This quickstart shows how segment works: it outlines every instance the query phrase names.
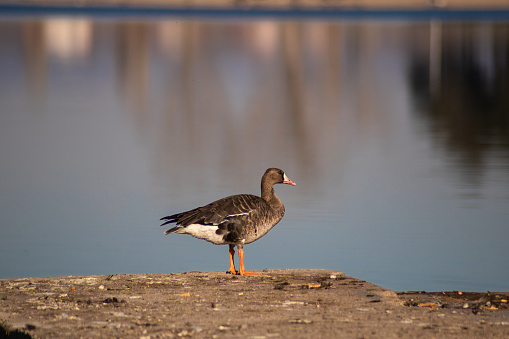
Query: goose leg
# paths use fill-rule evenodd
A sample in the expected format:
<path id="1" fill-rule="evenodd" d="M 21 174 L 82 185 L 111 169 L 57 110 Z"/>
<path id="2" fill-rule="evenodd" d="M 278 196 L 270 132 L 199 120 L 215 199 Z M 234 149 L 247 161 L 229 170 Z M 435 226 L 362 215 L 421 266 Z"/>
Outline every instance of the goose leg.
<path id="1" fill-rule="evenodd" d="M 238 248 L 239 262 L 239 270 L 238 274 L 240 275 L 253 276 L 258 276 L 262 274 L 248 271 L 245 271 L 244 265 L 243 258 L 244 253 L 242 248 Z"/>
<path id="2" fill-rule="evenodd" d="M 230 266 L 228 271 L 226 272 L 234 275 L 237 273 L 234 264 L 234 253 L 235 255 L 234 245 L 229 244 L 229 252 Z"/>

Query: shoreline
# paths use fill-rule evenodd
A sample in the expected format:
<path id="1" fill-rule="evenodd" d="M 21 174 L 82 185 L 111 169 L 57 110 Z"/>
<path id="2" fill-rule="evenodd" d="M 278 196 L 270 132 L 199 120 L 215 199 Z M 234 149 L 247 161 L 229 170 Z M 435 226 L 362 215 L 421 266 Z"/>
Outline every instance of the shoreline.
<path id="1" fill-rule="evenodd" d="M 134 19 L 178 17 L 182 19 L 189 18 L 251 19 L 304 20 L 397 20 L 428 21 L 432 20 L 447 21 L 509 21 L 509 3 L 498 0 L 484 2 L 476 0 L 449 1 L 441 0 L 419 1 L 407 0 L 373 1 L 336 1 L 328 2 L 316 0 L 293 2 L 284 1 L 274 2 L 248 0 L 244 1 L 219 0 L 208 2 L 204 0 L 189 1 L 179 0 L 157 0 L 142 2 L 135 0 L 96 0 L 74 1 L 65 0 L 43 1 L 32 0 L 17 2 L 0 0 L 0 11 L 3 17 L 35 17 L 39 18 L 72 17 L 110 18 Z"/>
<path id="2" fill-rule="evenodd" d="M 8 0 L 0 0 L 0 7 L 5 14 L 21 14 L 26 11 L 35 14 L 70 14 L 74 13 L 87 14 L 114 15 L 143 15 L 158 16 L 171 14 L 176 15 L 243 15 L 324 17 L 351 16 L 354 12 L 356 17 L 383 15 L 390 18 L 403 16 L 418 19 L 424 17 L 430 17 L 438 19 L 461 15 L 476 15 L 507 18 L 506 14 L 496 13 L 509 11 L 509 3 L 505 0 L 355 0 L 302 0 L 298 1 L 288 0 L 267 1 L 263 0 L 149 0 L 145 1 L 135 0 L 25 0 L 18 1 Z"/>
<path id="3" fill-rule="evenodd" d="M 114 6 L 119 7 L 134 6 L 150 6 L 167 7 L 190 8 L 230 8 L 255 9 L 260 8 L 283 9 L 316 9 L 320 8 L 329 9 L 375 9 L 390 8 L 413 9 L 449 9 L 468 8 L 472 9 L 479 8 L 509 8 L 509 3 L 505 0 L 330 0 L 326 1 L 316 0 L 302 0 L 298 1 L 290 0 L 278 0 L 274 1 L 258 0 L 148 0 L 146 1 L 134 0 L 24 0 L 18 1 L 0 0 L 0 4 L 44 6 L 61 6 L 63 5 L 81 7 L 94 6 Z"/>
<path id="4" fill-rule="evenodd" d="M 0 331 L 34 338 L 61 337 L 76 338 L 85 337 L 160 338 L 181 337 L 207 338 L 252 337 L 260 338 L 329 337 L 414 337 L 419 336 L 448 337 L 502 337 L 509 332 L 509 292 L 487 293 L 463 292 L 395 292 L 356 278 L 347 276 L 340 272 L 321 269 L 290 269 L 286 270 L 267 270 L 257 277 L 234 276 L 221 272 L 193 272 L 162 274 L 132 274 L 6 279 L 0 279 Z"/>

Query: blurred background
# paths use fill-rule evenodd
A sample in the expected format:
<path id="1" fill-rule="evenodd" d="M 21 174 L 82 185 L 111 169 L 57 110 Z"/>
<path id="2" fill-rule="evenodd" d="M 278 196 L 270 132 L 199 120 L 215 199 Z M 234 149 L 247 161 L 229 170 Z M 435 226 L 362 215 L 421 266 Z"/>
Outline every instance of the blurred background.
<path id="1" fill-rule="evenodd" d="M 217 246 L 183 235 L 164 235 L 159 218 L 199 206 L 228 195 L 246 193 L 259 194 L 260 178 L 267 167 L 281 167 L 298 186 L 276 185 L 277 193 L 286 206 L 286 216 L 268 235 L 245 248 L 247 269 L 322 268 L 337 270 L 394 290 L 419 290 L 508 291 L 509 282 L 509 20 L 449 20 L 373 17 L 369 19 L 237 16 L 128 16 L 60 15 L 0 15 L 0 278 L 127 273 L 164 273 L 190 271 L 227 271 L 228 246 Z"/>

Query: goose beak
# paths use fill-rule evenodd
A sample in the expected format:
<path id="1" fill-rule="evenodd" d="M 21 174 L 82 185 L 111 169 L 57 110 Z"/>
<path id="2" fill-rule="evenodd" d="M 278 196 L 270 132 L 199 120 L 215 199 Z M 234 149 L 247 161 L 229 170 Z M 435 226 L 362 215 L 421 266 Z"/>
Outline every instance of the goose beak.
<path id="1" fill-rule="evenodd" d="M 286 184 L 292 185 L 295 186 L 296 184 L 296 183 L 289 179 L 286 175 L 285 173 L 284 175 L 284 179 L 283 183 Z"/>

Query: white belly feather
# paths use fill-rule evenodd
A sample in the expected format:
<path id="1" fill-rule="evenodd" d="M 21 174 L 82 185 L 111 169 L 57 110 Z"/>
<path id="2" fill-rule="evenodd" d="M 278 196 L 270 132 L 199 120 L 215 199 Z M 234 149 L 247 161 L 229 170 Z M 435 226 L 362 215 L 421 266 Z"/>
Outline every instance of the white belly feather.
<path id="1" fill-rule="evenodd" d="M 224 234 L 220 235 L 216 234 L 218 227 L 219 226 L 213 225 L 192 224 L 185 227 L 179 229 L 174 232 L 176 233 L 185 234 L 189 234 L 197 238 L 202 239 L 217 245 L 227 244 L 223 238 Z"/>

